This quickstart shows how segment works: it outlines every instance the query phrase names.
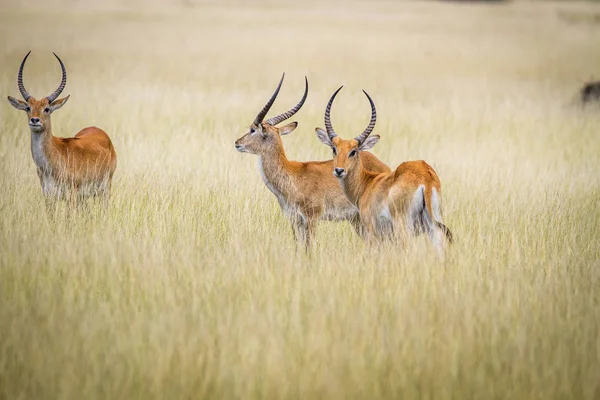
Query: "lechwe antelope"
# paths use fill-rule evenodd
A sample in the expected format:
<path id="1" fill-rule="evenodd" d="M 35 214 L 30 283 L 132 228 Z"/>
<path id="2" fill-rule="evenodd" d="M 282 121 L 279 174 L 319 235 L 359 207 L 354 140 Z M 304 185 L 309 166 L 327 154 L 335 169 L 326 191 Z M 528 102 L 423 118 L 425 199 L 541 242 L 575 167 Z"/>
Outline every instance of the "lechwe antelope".
<path id="1" fill-rule="evenodd" d="M 441 186 L 435 170 L 424 161 L 410 161 L 400 164 L 395 171 L 377 172 L 369 171 L 365 166 L 365 151 L 373 147 L 380 138 L 377 134 L 370 136 L 376 121 L 376 111 L 374 103 L 368 94 L 363 91 L 369 100 L 372 111 L 370 123 L 364 131 L 353 139 L 345 140 L 337 135 L 332 126 L 330 116 L 332 104 L 341 87 L 332 96 L 327 105 L 324 118 L 326 131 L 316 127 L 317 135 L 322 142 L 331 147 L 333 154 L 333 175 L 338 178 L 346 196 L 360 211 L 360 217 L 369 238 L 377 240 L 393 238 L 404 240 L 406 236 L 412 236 L 427 232 L 438 251 L 443 254 L 445 240 L 452 242 L 452 233 L 442 222 L 441 207 Z"/>
<path id="2" fill-rule="evenodd" d="M 300 162 L 287 160 L 280 136 L 290 134 L 297 126 L 297 121 L 277 128 L 276 125 L 292 117 L 303 105 L 308 93 L 308 83 L 305 77 L 305 91 L 300 101 L 289 111 L 263 121 L 279 93 L 285 74 L 284 74 L 271 98 L 258 114 L 247 133 L 235 142 L 237 151 L 260 155 L 259 166 L 265 184 L 276 197 L 282 210 L 291 223 L 295 239 L 304 242 L 307 249 L 309 248 L 317 220 L 332 220 L 336 221 L 347 220 L 351 222 L 358 234 L 362 236 L 362 229 L 358 215 L 358 209 L 347 200 L 338 183 L 331 173 L 333 161 Z M 370 153 L 363 153 L 363 163 L 365 168 L 380 172 L 391 171 L 388 167 Z"/>
<path id="3" fill-rule="evenodd" d="M 18 88 L 25 102 L 8 96 L 8 100 L 12 106 L 27 113 L 28 123 L 31 133 L 31 150 L 47 206 L 51 205 L 53 200 L 67 199 L 71 202 L 81 201 L 88 197 L 97 196 L 109 197 L 112 177 L 117 163 L 116 153 L 109 137 L 104 131 L 96 127 L 86 127 L 71 138 L 54 137 L 52 133 L 51 114 L 63 106 L 71 96 L 57 99 L 66 85 L 67 77 L 65 67 L 60 58 L 54 54 L 60 64 L 62 71 L 62 80 L 57 89 L 47 97 L 37 100 L 26 91 L 23 82 L 23 70 L 30 51 L 24 58 L 18 71 Z"/>

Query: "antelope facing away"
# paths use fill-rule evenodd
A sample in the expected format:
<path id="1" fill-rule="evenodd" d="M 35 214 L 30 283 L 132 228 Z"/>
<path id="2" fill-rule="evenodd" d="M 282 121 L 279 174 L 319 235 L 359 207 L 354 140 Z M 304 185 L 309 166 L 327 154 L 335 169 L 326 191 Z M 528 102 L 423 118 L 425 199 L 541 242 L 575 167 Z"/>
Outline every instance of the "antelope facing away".
<path id="1" fill-rule="evenodd" d="M 31 150 L 47 206 L 51 205 L 53 200 L 67 199 L 71 202 L 83 201 L 86 197 L 101 196 L 107 200 L 110 194 L 111 183 L 117 162 L 116 153 L 109 137 L 104 131 L 96 127 L 86 127 L 71 138 L 53 137 L 51 122 L 51 114 L 63 106 L 71 96 L 57 99 L 65 87 L 67 78 L 64 64 L 58 56 L 54 54 L 60 64 L 62 71 L 62 80 L 57 89 L 47 97 L 37 100 L 26 91 L 23 82 L 23 70 L 30 51 L 24 58 L 18 71 L 18 88 L 25 102 L 8 96 L 8 100 L 12 106 L 27 113 L 28 123 L 31 133 Z"/>
<path id="2" fill-rule="evenodd" d="M 365 227 L 368 238 L 378 240 L 394 238 L 403 240 L 408 236 L 415 236 L 421 233 L 428 233 L 435 247 L 443 255 L 445 241 L 452 242 L 452 233 L 442 222 L 441 207 L 441 188 L 440 181 L 434 169 L 424 161 L 410 161 L 400 164 L 395 171 L 374 172 L 365 167 L 365 151 L 373 147 L 380 138 L 377 134 L 370 136 L 376 121 L 376 111 L 374 103 L 368 94 L 363 91 L 369 100 L 372 111 L 370 123 L 364 131 L 353 139 L 345 140 L 336 134 L 331 124 L 330 113 L 332 104 L 341 87 L 332 96 L 327 105 L 324 118 L 326 131 L 316 127 L 317 135 L 323 143 L 331 147 L 333 154 L 333 175 L 338 179 L 348 199 L 359 208 L 361 220 Z"/>
<path id="3" fill-rule="evenodd" d="M 323 161 L 301 162 L 287 160 L 280 136 L 290 134 L 298 126 L 296 121 L 281 127 L 275 126 L 292 117 L 303 105 L 308 93 L 308 83 L 305 77 L 305 91 L 300 101 L 289 111 L 263 121 L 279 93 L 285 74 L 284 74 L 271 98 L 258 114 L 247 133 L 235 142 L 237 151 L 260 155 L 259 165 L 264 183 L 276 197 L 282 210 L 291 223 L 295 239 L 303 242 L 308 250 L 315 230 L 316 223 L 319 219 L 338 221 L 347 220 L 351 222 L 358 234 L 362 236 L 363 230 L 359 220 L 358 209 L 348 201 L 336 179 L 332 175 L 333 161 Z M 380 172 L 391 171 L 387 166 L 370 153 L 363 153 L 363 162 L 366 169 Z"/>

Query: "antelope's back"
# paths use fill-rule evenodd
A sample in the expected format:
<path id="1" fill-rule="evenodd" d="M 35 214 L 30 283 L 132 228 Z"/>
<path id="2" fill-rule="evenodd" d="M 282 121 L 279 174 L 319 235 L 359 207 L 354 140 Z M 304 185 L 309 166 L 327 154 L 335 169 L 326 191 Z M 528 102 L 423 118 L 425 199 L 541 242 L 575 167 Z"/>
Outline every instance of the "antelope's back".
<path id="1" fill-rule="evenodd" d="M 87 166 L 93 165 L 98 175 L 104 175 L 108 174 L 112 176 L 116 168 L 117 162 L 117 158 L 115 150 L 110 138 L 105 131 L 96 127 L 87 127 L 78 132 L 70 143 L 69 150 L 73 152 L 79 164 Z"/>

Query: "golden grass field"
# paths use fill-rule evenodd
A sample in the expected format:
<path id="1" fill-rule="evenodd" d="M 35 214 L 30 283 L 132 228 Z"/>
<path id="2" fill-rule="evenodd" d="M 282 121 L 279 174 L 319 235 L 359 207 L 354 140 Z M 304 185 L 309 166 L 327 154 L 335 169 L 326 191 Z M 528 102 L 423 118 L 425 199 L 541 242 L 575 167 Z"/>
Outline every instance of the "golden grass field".
<path id="1" fill-rule="evenodd" d="M 591 16 L 600 15 L 600 4 L 588 2 L 516 2 L 492 5 L 433 2 L 205 2 L 104 2 L 55 0 L 5 3 L 0 10 L 0 189 L 0 399 L 147 399 L 205 398 L 600 399 L 600 107 L 577 107 L 577 91 L 590 76 L 600 77 L 600 24 Z M 300 128 L 283 139 L 289 159 L 325 160 L 332 152 L 317 139 L 313 128 L 322 126 L 325 104 L 338 85 L 346 85 L 333 107 L 333 123 L 340 136 L 353 137 L 365 128 L 371 111 L 361 89 L 367 89 L 377 104 L 378 120 L 375 132 L 383 137 L 373 152 L 393 168 L 404 160 L 425 159 L 438 171 L 444 190 L 444 218 L 457 240 L 442 263 L 425 237 L 407 248 L 365 246 L 347 223 L 319 223 L 316 246 L 308 255 L 295 245 L 289 225 L 259 175 L 256 156 L 238 153 L 233 146 L 270 96 L 284 70 L 287 78 L 270 115 L 288 110 L 301 96 L 306 74 L 310 85 L 308 100 L 296 117 Z M 29 93 L 38 98 L 48 95 L 59 83 L 60 69 L 51 52 L 59 54 L 67 66 L 69 103 L 53 115 L 53 131 L 58 136 L 71 136 L 84 126 L 97 125 L 110 134 L 119 158 L 108 215 L 93 205 L 86 214 L 59 218 L 54 226 L 48 222 L 30 148 L 30 136 L 25 114 L 10 107 L 6 95 L 18 96 L 16 77 L 20 60 L 31 49 L 24 80 Z"/>

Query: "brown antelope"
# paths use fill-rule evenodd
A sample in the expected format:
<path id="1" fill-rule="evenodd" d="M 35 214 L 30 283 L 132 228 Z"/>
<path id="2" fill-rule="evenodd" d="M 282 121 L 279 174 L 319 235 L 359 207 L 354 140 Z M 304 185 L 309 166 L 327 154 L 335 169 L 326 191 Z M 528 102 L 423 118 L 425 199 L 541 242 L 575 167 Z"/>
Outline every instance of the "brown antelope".
<path id="1" fill-rule="evenodd" d="M 325 113 L 325 131 L 316 128 L 317 135 L 322 142 L 331 147 L 333 154 L 333 174 L 339 181 L 347 197 L 360 211 L 360 218 L 366 230 L 368 238 L 378 240 L 393 238 L 401 239 L 427 232 L 438 251 L 443 255 L 444 241 L 452 242 L 452 233 L 442 222 L 441 207 L 441 186 L 435 170 L 424 161 L 410 161 L 400 164 L 395 171 L 375 172 L 365 167 L 365 151 L 373 147 L 379 140 L 379 135 L 370 135 L 376 123 L 376 111 L 374 103 L 368 94 L 363 91 L 369 100 L 372 111 L 370 123 L 364 131 L 353 139 L 345 140 L 336 134 L 331 124 L 330 113 L 332 104 L 341 87 L 332 96 L 327 105 Z"/>
<path id="2" fill-rule="evenodd" d="M 37 100 L 26 91 L 23 82 L 23 70 L 30 51 L 24 58 L 18 71 L 18 88 L 25 102 L 8 96 L 8 100 L 12 106 L 27 113 L 28 123 L 31 133 L 31 150 L 47 206 L 52 205 L 52 200 L 67 199 L 71 201 L 81 201 L 90 196 L 102 196 L 108 200 L 112 178 L 117 162 L 116 154 L 109 136 L 102 130 L 96 127 L 86 127 L 71 138 L 54 137 L 52 133 L 51 114 L 63 106 L 71 96 L 57 99 L 65 87 L 67 78 L 64 64 L 58 56 L 54 54 L 60 64 L 62 71 L 62 80 L 57 89 L 47 97 Z"/>
<path id="3" fill-rule="evenodd" d="M 258 114 L 246 134 L 234 142 L 237 151 L 260 155 L 259 166 L 263 180 L 270 191 L 275 195 L 284 214 L 291 222 L 295 239 L 303 241 L 308 250 L 315 230 L 316 223 L 319 219 L 338 221 L 347 220 L 351 222 L 358 234 L 362 236 L 362 229 L 358 216 L 358 209 L 347 200 L 338 183 L 331 173 L 333 161 L 300 162 L 287 160 L 281 138 L 295 130 L 298 124 L 293 122 L 281 127 L 276 127 L 276 125 L 292 117 L 303 105 L 308 93 L 308 83 L 306 77 L 304 94 L 298 104 L 288 111 L 263 121 L 279 93 L 285 74 L 284 74 L 271 98 Z M 388 167 L 370 153 L 364 153 L 363 160 L 365 168 L 380 172 L 391 171 Z"/>

